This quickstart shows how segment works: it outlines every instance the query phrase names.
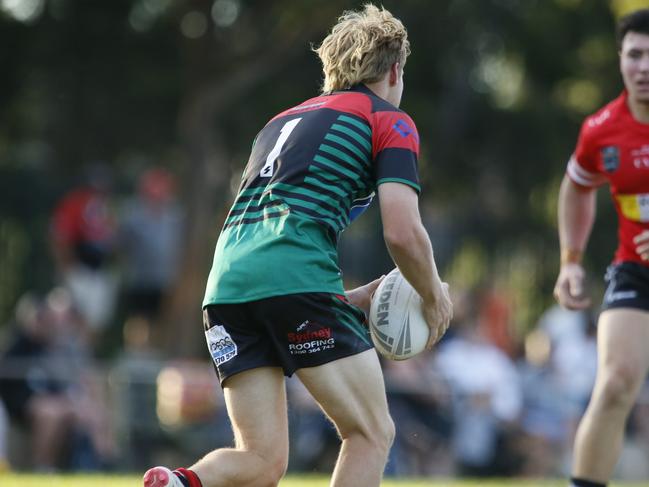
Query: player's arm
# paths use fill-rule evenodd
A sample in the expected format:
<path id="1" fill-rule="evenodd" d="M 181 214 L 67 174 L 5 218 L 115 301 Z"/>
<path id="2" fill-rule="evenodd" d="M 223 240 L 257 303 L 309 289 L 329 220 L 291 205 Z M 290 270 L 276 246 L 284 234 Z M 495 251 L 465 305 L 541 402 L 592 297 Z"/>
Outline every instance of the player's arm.
<path id="1" fill-rule="evenodd" d="M 561 262 L 559 275 L 554 290 L 555 297 L 560 304 L 568 309 L 584 309 L 590 305 L 590 299 L 584 295 L 583 285 L 585 274 L 582 264 L 582 257 L 591 233 L 596 213 L 596 189 L 592 187 L 577 186 L 566 174 L 563 179 L 559 193 L 558 206 L 558 220 L 561 255 Z"/>
<path id="2" fill-rule="evenodd" d="M 423 311 L 431 331 L 428 348 L 443 336 L 452 317 L 452 306 L 448 293 L 448 286 L 440 280 L 434 258 L 432 244 L 420 218 L 417 193 L 409 186 L 399 183 L 387 182 L 379 185 L 378 191 L 384 238 L 390 254 L 402 274 L 423 299 Z"/>

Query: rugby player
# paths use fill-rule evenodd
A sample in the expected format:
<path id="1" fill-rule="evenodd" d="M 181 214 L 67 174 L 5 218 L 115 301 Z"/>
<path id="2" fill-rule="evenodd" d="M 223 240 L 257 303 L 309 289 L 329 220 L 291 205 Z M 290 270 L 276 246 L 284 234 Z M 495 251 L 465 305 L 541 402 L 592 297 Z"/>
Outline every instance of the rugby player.
<path id="1" fill-rule="evenodd" d="M 438 274 L 429 237 L 421 222 L 418 207 L 419 184 L 418 171 L 419 137 L 414 122 L 399 107 L 403 89 L 403 68 L 410 50 L 405 27 L 390 12 L 369 4 L 358 12 L 345 12 L 316 51 L 322 62 L 325 79 L 321 95 L 279 113 L 258 133 L 237 196 L 219 236 L 203 305 L 206 340 L 221 383 L 235 438 L 234 448 L 215 449 L 188 469 L 151 468 L 144 476 L 145 487 L 276 486 L 287 469 L 289 447 L 285 377 L 296 373 L 337 429 L 342 443 L 330 484 L 334 486 L 379 486 L 394 434 L 378 358 L 364 324 L 372 293 L 379 279 L 345 294 L 336 247 L 339 235 L 378 193 L 385 243 L 397 267 L 422 297 L 424 313 L 431 330 L 429 347 L 443 336 L 453 313 L 447 287 Z"/>
<path id="2" fill-rule="evenodd" d="M 602 487 L 609 481 L 621 451 L 626 420 L 649 371 L 649 8 L 635 12 L 621 19 L 618 25 L 618 40 L 620 67 L 625 89 L 619 96 L 584 121 L 574 153 L 570 160 L 560 189 L 558 214 L 561 251 L 561 266 L 554 293 L 559 303 L 569 309 L 584 309 L 591 303 L 584 290 L 584 272 L 582 257 L 594 222 L 596 205 L 595 194 L 598 187 L 608 183 L 618 216 L 618 246 L 613 261 L 606 274 L 607 288 L 598 322 L 598 367 L 595 385 L 588 407 L 580 423 L 575 439 L 571 486 L 577 487 Z"/>

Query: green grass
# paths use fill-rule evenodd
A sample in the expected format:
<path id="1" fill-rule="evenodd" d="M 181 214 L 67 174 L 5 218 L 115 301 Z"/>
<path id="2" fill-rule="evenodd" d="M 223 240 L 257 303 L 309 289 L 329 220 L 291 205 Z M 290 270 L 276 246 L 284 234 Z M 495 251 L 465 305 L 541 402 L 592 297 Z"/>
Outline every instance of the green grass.
<path id="1" fill-rule="evenodd" d="M 141 487 L 141 476 L 137 475 L 44 475 L 5 473 L 0 473 L 0 487 Z M 389 479 L 382 483 L 382 487 L 476 487 L 480 486 L 491 487 L 566 487 L 566 480 L 523 480 L 517 479 L 487 480 L 469 480 L 421 479 L 395 480 Z M 280 487 L 328 487 L 328 478 L 321 476 L 298 476 L 292 475 L 281 482 Z M 647 483 L 619 483 L 612 483 L 610 487 L 646 487 Z"/>

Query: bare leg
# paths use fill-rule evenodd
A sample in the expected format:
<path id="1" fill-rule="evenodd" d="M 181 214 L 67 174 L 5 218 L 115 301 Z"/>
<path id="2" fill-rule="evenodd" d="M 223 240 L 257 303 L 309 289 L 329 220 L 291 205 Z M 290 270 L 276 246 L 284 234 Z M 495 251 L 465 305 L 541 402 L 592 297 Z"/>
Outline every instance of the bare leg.
<path id="1" fill-rule="evenodd" d="M 375 350 L 369 350 L 360 354 L 348 357 L 318 367 L 299 369 L 297 375 L 335 425 L 342 439 L 341 449 L 331 481 L 331 485 L 337 487 L 379 487 L 389 451 L 394 435 L 394 426 L 389 414 L 381 369 Z"/>
<path id="2" fill-rule="evenodd" d="M 100 384 L 99 379 L 93 371 L 89 371 L 83 375 L 81 383 L 82 387 L 82 393 L 75 398 L 74 405 L 75 419 L 77 423 L 88 435 L 92 443 L 94 448 L 102 461 L 109 461 L 113 459 L 116 453 L 116 449 L 115 440 L 112 433 L 113 429 L 110 423 L 110 415 L 106 407 L 107 400 Z"/>
<path id="3" fill-rule="evenodd" d="M 649 369 L 649 313 L 631 309 L 615 309 L 603 312 L 599 319 L 598 330 L 598 349 L 599 361 L 596 382 L 588 408 L 579 425 L 575 441 L 573 476 L 604 483 L 609 481 L 619 457 L 623 443 L 625 424 L 631 409 Z"/>
<path id="4" fill-rule="evenodd" d="M 276 486 L 285 472 L 288 459 L 288 429 L 285 384 L 282 369 L 269 367 L 250 370 L 235 375 L 226 380 L 224 391 L 226 404 L 234 432 L 235 440 L 235 448 L 226 448 L 213 451 L 191 467 L 201 480 L 203 487 L 240 486 Z"/>
<path id="5" fill-rule="evenodd" d="M 71 405 L 67 399 L 51 395 L 45 396 L 33 396 L 28 405 L 32 432 L 31 439 L 35 468 L 52 469 L 57 468 L 62 449 L 65 444 L 66 436 L 70 429 L 73 418 L 73 413 Z"/>

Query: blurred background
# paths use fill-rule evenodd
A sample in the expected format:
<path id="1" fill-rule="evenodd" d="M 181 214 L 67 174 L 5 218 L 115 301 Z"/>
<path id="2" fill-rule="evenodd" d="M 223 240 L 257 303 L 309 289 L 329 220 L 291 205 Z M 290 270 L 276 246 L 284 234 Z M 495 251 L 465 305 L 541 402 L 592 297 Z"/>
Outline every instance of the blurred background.
<path id="1" fill-rule="evenodd" d="M 186 465 L 208 450 L 232 442 L 222 397 L 205 349 L 200 308 L 215 241 L 235 192 L 255 134 L 273 114 L 318 93 L 322 79 L 318 59 L 310 48 L 318 44 L 343 10 L 360 7 L 361 2 L 337 0 L 0 0 L 0 470 L 93 470 L 138 471 L 155 464 Z M 568 473 L 573 430 L 586 404 L 594 378 L 596 306 L 587 313 L 568 313 L 553 306 L 552 289 L 559 265 L 555 201 L 582 119 L 622 91 L 613 26 L 620 15 L 649 4 L 647 0 L 385 0 L 382 4 L 406 24 L 413 49 L 406 66 L 403 107 L 417 123 L 421 139 L 422 212 L 443 278 L 451 284 L 456 310 L 453 328 L 433 353 L 400 363 L 384 363 L 389 400 L 399 430 L 386 474 L 398 476 L 560 476 Z M 331 471 L 337 446 L 335 433 L 297 382 L 288 380 L 292 442 L 291 471 Z M 393 268 L 382 241 L 379 213 L 374 208 L 345 232 L 339 247 L 347 288 L 366 282 Z M 593 301 L 598 304 L 603 290 L 602 276 L 615 247 L 615 215 L 604 189 L 586 261 Z M 635 407 L 617 476 L 626 479 L 649 479 L 649 388 Z"/>

